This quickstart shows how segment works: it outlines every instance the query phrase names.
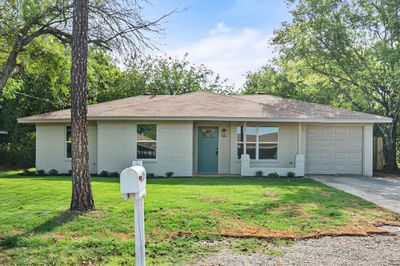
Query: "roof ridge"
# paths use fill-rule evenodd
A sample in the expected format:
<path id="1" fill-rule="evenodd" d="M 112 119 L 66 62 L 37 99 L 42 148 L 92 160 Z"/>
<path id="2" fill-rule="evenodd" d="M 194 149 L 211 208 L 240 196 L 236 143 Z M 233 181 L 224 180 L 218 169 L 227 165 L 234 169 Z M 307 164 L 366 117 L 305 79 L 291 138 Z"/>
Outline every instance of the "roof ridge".
<path id="1" fill-rule="evenodd" d="M 261 102 L 259 102 L 251 100 L 240 98 L 241 95 L 236 95 L 236 97 L 228 95 L 222 95 L 220 96 L 225 96 L 231 98 L 240 99 L 238 100 L 246 101 L 263 105 L 269 106 L 276 109 L 282 109 L 291 112 L 308 116 L 310 116 L 303 112 L 297 111 L 287 108 L 279 107 L 269 104 Z"/>
<path id="2" fill-rule="evenodd" d="M 142 103 L 135 103 L 137 104 L 125 105 L 127 106 L 113 108 L 105 111 L 104 112 L 114 111 L 120 109 L 120 110 L 123 109 L 134 106 L 144 104 Z M 152 96 L 156 97 L 157 96 L 167 96 L 165 97 L 160 98 L 162 99 L 154 100 L 154 102 L 157 102 L 162 101 L 168 99 L 174 96 L 181 96 L 179 95 L 149 95 L 150 97 Z M 134 96 L 132 97 L 127 97 L 129 98 L 133 98 L 138 96 Z M 142 95 L 137 95 L 140 96 L 144 96 Z M 122 99 L 126 99 L 128 98 L 124 98 Z"/>
<path id="3" fill-rule="evenodd" d="M 384 117 L 385 116 L 375 114 L 367 113 L 365 112 L 352 110 L 340 107 L 330 106 L 332 105 L 318 103 L 306 101 L 304 100 L 295 99 L 281 96 L 269 94 L 262 94 L 265 95 L 270 96 L 276 98 L 284 99 L 286 100 L 300 102 L 308 104 L 310 104 L 322 107 L 323 108 L 328 108 L 340 110 L 344 110 L 349 112 L 361 114 L 367 114 Z M 256 94 L 249 94 L 245 95 L 238 95 L 238 97 L 243 96 L 259 96 Z"/>

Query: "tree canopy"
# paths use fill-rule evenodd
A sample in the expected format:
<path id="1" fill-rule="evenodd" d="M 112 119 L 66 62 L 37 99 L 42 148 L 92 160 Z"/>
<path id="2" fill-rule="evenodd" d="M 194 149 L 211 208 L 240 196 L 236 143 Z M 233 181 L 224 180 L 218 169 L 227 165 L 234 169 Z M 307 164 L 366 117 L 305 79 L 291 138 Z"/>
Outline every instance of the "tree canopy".
<path id="1" fill-rule="evenodd" d="M 288 1 L 292 6 L 292 21 L 284 22 L 281 28 L 275 32 L 272 43 L 277 49 L 278 55 L 276 62 L 278 70 L 267 68 L 258 73 L 249 74 L 246 86 L 246 91 L 252 91 L 256 80 L 265 82 L 266 86 L 274 85 L 280 93 L 289 92 L 288 96 L 293 96 L 317 102 L 326 103 L 355 110 L 387 116 L 393 118 L 393 125 L 377 125 L 379 132 L 384 138 L 387 167 L 393 170 L 397 168 L 396 161 L 396 142 L 398 138 L 398 122 L 400 115 L 400 51 L 399 43 L 400 37 L 400 2 L 395 0 L 382 1 L 348 0 L 343 1 L 335 0 L 318 1 L 312 0 Z M 255 87 L 260 88 L 260 84 Z"/>

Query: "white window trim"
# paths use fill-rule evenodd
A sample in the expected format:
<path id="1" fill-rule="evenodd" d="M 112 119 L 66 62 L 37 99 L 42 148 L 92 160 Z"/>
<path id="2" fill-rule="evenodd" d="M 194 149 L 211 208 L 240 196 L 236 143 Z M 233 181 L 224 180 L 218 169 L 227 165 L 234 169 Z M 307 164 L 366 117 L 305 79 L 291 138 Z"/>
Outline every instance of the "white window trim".
<path id="1" fill-rule="evenodd" d="M 139 124 L 136 124 L 136 152 L 135 156 L 137 160 L 139 160 L 149 162 L 154 162 L 158 160 L 158 143 L 157 145 L 158 139 L 158 125 L 153 123 L 143 123 Z M 155 125 L 156 127 L 156 140 L 138 140 L 138 138 L 137 129 L 138 125 Z M 139 158 L 138 155 L 138 143 L 156 143 L 156 157 L 154 158 Z"/>
<path id="2" fill-rule="evenodd" d="M 244 136 L 243 141 L 237 141 L 237 133 L 236 134 L 236 150 L 237 148 L 237 144 L 243 144 L 243 152 L 246 153 L 247 147 L 247 143 L 252 144 L 256 144 L 256 159 L 251 159 L 251 161 L 264 162 L 278 162 L 279 160 L 279 142 L 280 138 L 279 137 L 279 133 L 280 131 L 279 126 L 270 125 L 252 126 L 250 127 L 256 127 L 256 142 L 247 142 L 247 123 L 244 123 L 243 128 L 243 132 Z M 276 127 L 278 130 L 278 140 L 275 142 L 260 142 L 259 139 L 259 128 L 261 127 Z M 259 144 L 276 144 L 277 146 L 277 154 L 276 159 L 259 159 Z M 236 133 L 237 131 L 237 127 L 242 127 L 237 125 L 236 129 Z M 240 160 L 240 159 L 241 158 L 237 159 Z"/>
<path id="3" fill-rule="evenodd" d="M 68 125 L 64 127 L 64 157 L 66 161 L 71 161 L 72 159 L 72 140 L 70 141 L 71 142 L 67 141 L 67 128 L 72 126 Z M 67 152 L 68 148 L 67 147 L 68 143 L 71 143 L 71 157 L 67 157 Z"/>

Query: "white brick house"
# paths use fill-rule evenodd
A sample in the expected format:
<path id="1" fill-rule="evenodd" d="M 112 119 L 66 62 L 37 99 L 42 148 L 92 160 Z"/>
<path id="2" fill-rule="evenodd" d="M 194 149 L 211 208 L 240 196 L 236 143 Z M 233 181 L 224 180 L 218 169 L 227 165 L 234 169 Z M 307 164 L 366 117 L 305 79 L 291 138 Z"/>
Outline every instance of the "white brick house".
<path id="1" fill-rule="evenodd" d="M 142 160 L 149 173 L 164 175 L 169 171 L 174 172 L 175 176 L 191 176 L 197 174 L 229 174 L 254 175 L 257 170 L 262 170 L 265 174 L 276 172 L 282 175 L 292 172 L 299 176 L 306 174 L 341 174 L 372 175 L 372 135 L 373 123 L 391 123 L 391 118 L 334 108 L 326 106 L 267 95 L 223 95 L 207 92 L 198 92 L 177 96 L 139 96 L 92 105 L 88 109 L 89 131 L 89 151 L 91 173 L 99 173 L 103 170 L 110 171 L 120 171 L 131 164 L 131 160 Z M 34 123 L 36 127 L 36 168 L 46 170 L 55 169 L 63 173 L 71 169 L 70 148 L 70 109 L 18 119 L 20 123 Z"/>

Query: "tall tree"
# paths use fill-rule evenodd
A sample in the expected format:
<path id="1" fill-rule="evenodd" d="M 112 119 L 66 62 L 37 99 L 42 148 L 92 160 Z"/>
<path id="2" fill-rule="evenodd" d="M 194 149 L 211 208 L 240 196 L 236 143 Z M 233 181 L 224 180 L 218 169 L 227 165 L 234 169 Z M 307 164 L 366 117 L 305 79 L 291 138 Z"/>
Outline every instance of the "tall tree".
<path id="1" fill-rule="evenodd" d="M 32 0 L 26 1 L 4 0 L 0 2 L 0 43 L 2 47 L 0 51 L 0 99 L 10 76 L 19 71 L 24 63 L 18 61 L 20 54 L 24 52 L 28 46 L 39 37 L 49 35 L 53 36 L 62 43 L 70 45 L 72 41 L 72 33 L 73 5 L 72 0 Z M 161 22 L 174 11 L 152 20 L 143 19 L 141 2 L 147 2 L 138 0 L 127 1 L 115 0 L 90 0 L 88 4 L 89 13 L 88 30 L 89 44 L 108 50 L 125 54 L 129 51 L 137 52 L 148 47 L 154 47 L 147 33 L 159 33 Z"/>
<path id="2" fill-rule="evenodd" d="M 200 90 L 205 90 L 224 93 L 228 93 L 232 91 L 232 88 L 227 84 L 227 80 L 222 79 L 221 77 L 203 64 L 197 65 L 188 61 L 188 54 L 185 54 L 182 58 L 167 56 L 148 56 L 143 58 L 139 58 L 132 63 L 130 69 L 140 74 L 143 78 L 145 82 L 144 93 L 155 94 L 161 94 L 174 95 L 188 93 Z"/>
<path id="3" fill-rule="evenodd" d="M 95 209 L 91 186 L 89 167 L 88 139 L 87 102 L 87 70 L 88 48 L 88 17 L 89 11 L 88 0 L 74 0 L 73 24 L 72 37 L 72 54 L 71 77 L 71 106 L 72 152 L 72 189 L 71 210 L 86 211 Z"/>
<path id="4" fill-rule="evenodd" d="M 384 138 L 387 169 L 397 170 L 396 141 L 398 137 L 398 125 L 400 117 L 400 45 L 400 2 L 396 0 L 379 1 L 353 0 L 328 0 L 324 1 L 308 0 L 293 0 L 294 6 L 292 10 L 293 21 L 284 23 L 281 29 L 277 31 L 273 40 L 273 44 L 277 45 L 281 58 L 287 62 L 302 62 L 304 67 L 312 73 L 317 74 L 329 80 L 331 84 L 353 109 L 387 116 L 393 118 L 393 123 L 389 125 L 376 125 Z"/>
<path id="5" fill-rule="evenodd" d="M 153 45 L 145 32 L 159 33 L 159 23 L 172 12 L 152 21 L 145 20 L 141 15 L 142 9 L 138 1 L 100 0 L 78 0 L 74 1 L 68 0 L 37 0 L 23 1 L 5 0 L 0 2 L 0 41 L 3 45 L 0 56 L 2 62 L 0 76 L 0 99 L 10 77 L 21 69 L 18 65 L 18 58 L 25 48 L 40 37 L 48 35 L 55 36 L 62 44 L 70 44 L 74 46 L 72 50 L 71 87 L 72 105 L 71 112 L 73 152 L 72 151 L 73 187 L 71 209 L 85 211 L 94 209 L 94 204 L 91 189 L 88 159 L 86 106 L 87 96 L 86 81 L 88 42 L 104 49 L 113 49 L 117 52 L 138 51 Z"/>

